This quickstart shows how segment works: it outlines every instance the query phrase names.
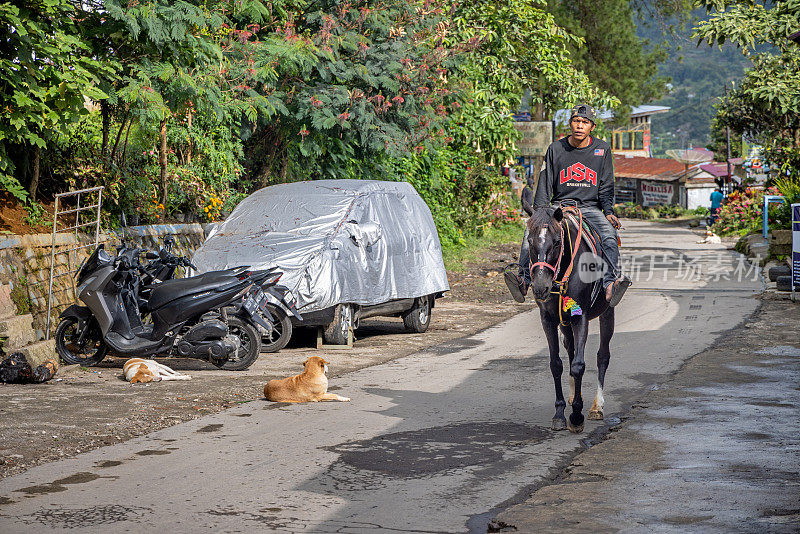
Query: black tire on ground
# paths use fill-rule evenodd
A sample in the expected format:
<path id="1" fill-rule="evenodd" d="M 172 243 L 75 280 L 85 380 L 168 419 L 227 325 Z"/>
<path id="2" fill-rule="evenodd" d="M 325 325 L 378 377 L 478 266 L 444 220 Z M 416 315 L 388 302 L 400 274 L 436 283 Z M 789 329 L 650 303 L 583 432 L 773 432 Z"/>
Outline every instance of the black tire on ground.
<path id="1" fill-rule="evenodd" d="M 777 284 L 776 290 L 780 291 L 791 291 L 792 289 L 791 287 L 792 283 L 791 279 L 791 275 L 787 276 L 778 276 L 776 280 Z"/>
<path id="2" fill-rule="evenodd" d="M 410 310 L 403 314 L 403 321 L 407 330 L 414 333 L 423 333 L 428 329 L 431 319 L 432 300 L 431 296 L 424 296 L 416 299 L 414 304 Z"/>
<path id="3" fill-rule="evenodd" d="M 292 324 L 290 318 L 280 309 L 268 306 L 268 310 L 275 319 L 272 333 L 267 335 L 262 335 L 262 339 L 261 352 L 270 353 L 276 352 L 284 348 L 289 342 L 291 338 L 293 330 Z"/>
<path id="4" fill-rule="evenodd" d="M 108 347 L 102 338 L 102 334 L 99 325 L 92 319 L 86 327 L 87 331 L 79 344 L 78 320 L 72 316 L 62 320 L 58 325 L 55 332 L 55 342 L 56 350 L 62 360 L 68 364 L 79 364 L 85 366 L 97 365 L 104 359 L 108 352 Z"/>
<path id="5" fill-rule="evenodd" d="M 229 316 L 227 323 L 229 335 L 239 338 L 240 347 L 238 351 L 230 356 L 225 362 L 220 365 L 215 362 L 211 362 L 221 369 L 228 370 L 238 371 L 247 369 L 255 362 L 259 355 L 261 347 L 261 336 L 256 327 L 249 322 L 237 317 Z"/>
<path id="6" fill-rule="evenodd" d="M 338 304 L 334 311 L 334 320 L 326 326 L 323 332 L 323 338 L 326 343 L 336 345 L 346 345 L 348 340 L 348 330 L 353 327 L 354 323 L 353 318 L 353 307 L 348 304 Z"/>
<path id="7" fill-rule="evenodd" d="M 776 282 L 779 276 L 791 276 L 791 267 L 787 265 L 779 265 L 771 267 L 768 271 L 768 277 L 771 282 Z"/>

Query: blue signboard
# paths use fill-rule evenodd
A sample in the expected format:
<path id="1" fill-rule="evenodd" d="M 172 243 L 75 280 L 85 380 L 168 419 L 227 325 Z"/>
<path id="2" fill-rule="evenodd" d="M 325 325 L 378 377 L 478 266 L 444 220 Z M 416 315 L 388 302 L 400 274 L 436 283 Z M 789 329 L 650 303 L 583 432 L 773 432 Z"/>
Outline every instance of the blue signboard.
<path id="1" fill-rule="evenodd" d="M 792 286 L 793 290 L 800 288 L 800 204 L 792 204 Z"/>

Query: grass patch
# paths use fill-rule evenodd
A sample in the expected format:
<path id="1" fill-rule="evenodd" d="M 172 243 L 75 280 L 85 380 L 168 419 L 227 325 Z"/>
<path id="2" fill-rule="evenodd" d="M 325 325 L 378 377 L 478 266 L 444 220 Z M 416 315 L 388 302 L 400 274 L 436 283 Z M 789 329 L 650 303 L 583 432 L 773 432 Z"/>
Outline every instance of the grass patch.
<path id="1" fill-rule="evenodd" d="M 443 256 L 445 268 L 451 271 L 460 272 L 464 270 L 466 263 L 479 260 L 485 251 L 493 246 L 510 243 L 521 244 L 524 228 L 522 223 L 510 223 L 491 227 L 480 236 L 468 236 L 463 245 L 443 247 Z"/>

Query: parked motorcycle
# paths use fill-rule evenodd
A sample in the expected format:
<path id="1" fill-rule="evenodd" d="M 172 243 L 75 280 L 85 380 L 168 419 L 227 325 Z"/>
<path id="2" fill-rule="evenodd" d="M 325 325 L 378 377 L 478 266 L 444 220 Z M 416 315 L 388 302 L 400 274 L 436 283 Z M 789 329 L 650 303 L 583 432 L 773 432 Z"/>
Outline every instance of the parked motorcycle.
<path id="1" fill-rule="evenodd" d="M 296 300 L 290 289 L 277 283 L 283 273 L 277 272 L 277 278 L 268 279 L 260 286 L 267 299 L 265 308 L 271 320 L 272 330 L 268 332 L 262 330 L 262 352 L 277 352 L 288 344 L 292 336 L 293 328 L 290 317 L 294 317 L 302 322 L 302 318 L 296 309 Z"/>
<path id="2" fill-rule="evenodd" d="M 146 302 L 153 324 L 143 324 L 139 307 L 141 278 L 145 271 L 139 260 L 142 249 L 128 247 L 123 244 L 114 258 L 100 245 L 79 269 L 77 275 L 78 297 L 87 306 L 73 305 L 62 312 L 55 334 L 56 350 L 67 363 L 93 365 L 102 361 L 109 351 L 125 356 L 145 357 L 158 354 L 206 359 L 218 367 L 230 370 L 247 369 L 259 357 L 261 337 L 256 325 L 269 332 L 272 325 L 263 317 L 268 299 L 260 287 L 271 275 L 270 271 L 251 272 L 244 267 L 211 272 L 190 278 L 167 280 L 151 288 Z"/>
<path id="3" fill-rule="evenodd" d="M 261 352 L 271 353 L 279 351 L 287 345 L 291 338 L 293 329 L 291 316 L 302 322 L 302 317 L 296 310 L 296 300 L 289 288 L 277 284 L 283 274 L 274 267 L 268 276 L 259 284 L 267 299 L 263 313 L 270 323 L 271 329 L 259 328 L 262 338 Z M 139 292 L 140 309 L 143 314 L 149 313 L 149 307 L 147 303 L 150 290 L 158 284 L 164 281 L 173 279 L 178 267 L 189 268 L 196 272 L 196 268 L 187 258 L 173 255 L 171 251 L 175 243 L 173 236 L 165 236 L 163 245 L 158 254 L 148 253 L 147 257 L 150 261 L 144 266 L 145 272 L 142 277 L 142 282 Z"/>

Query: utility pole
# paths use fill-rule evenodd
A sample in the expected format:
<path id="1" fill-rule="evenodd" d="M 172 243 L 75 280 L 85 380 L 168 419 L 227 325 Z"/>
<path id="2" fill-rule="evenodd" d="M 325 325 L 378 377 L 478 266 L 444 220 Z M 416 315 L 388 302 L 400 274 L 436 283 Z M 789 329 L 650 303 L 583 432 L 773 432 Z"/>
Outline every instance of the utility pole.
<path id="1" fill-rule="evenodd" d="M 727 167 L 727 177 L 726 188 L 732 181 L 731 157 L 730 134 L 730 130 L 729 126 L 726 126 L 726 149 L 727 155 L 726 159 Z M 725 95 L 727 98 L 727 85 L 725 85 Z"/>

